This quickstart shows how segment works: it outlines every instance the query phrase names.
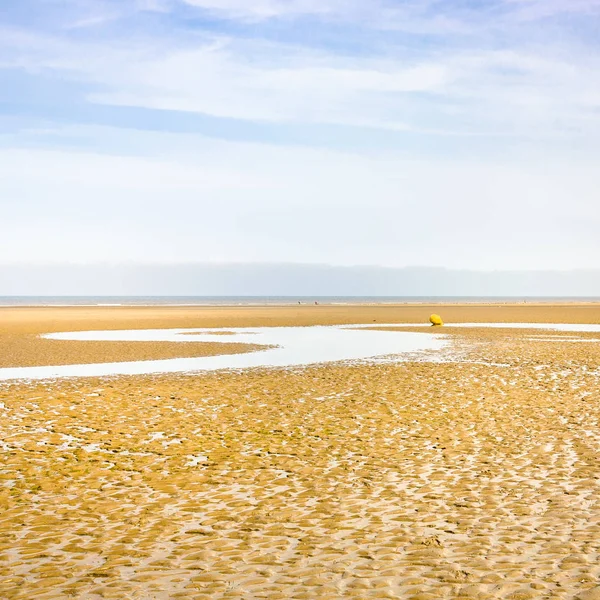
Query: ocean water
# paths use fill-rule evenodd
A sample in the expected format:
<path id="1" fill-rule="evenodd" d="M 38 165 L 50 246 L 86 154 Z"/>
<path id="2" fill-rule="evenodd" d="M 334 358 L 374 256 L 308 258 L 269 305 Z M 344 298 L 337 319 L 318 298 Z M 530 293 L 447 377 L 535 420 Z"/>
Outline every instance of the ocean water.
<path id="1" fill-rule="evenodd" d="M 255 306 L 313 304 L 399 304 L 422 303 L 433 304 L 456 303 L 474 303 L 581 302 L 600 302 L 600 297 L 551 297 L 479 296 L 0 296 L 0 306 L 157 306 L 161 305 L 182 306 Z"/>

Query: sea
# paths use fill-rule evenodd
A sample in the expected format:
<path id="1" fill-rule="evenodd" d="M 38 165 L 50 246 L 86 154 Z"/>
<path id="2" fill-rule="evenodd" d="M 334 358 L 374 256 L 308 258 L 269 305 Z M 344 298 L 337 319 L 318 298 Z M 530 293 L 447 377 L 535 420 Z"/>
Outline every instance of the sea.
<path id="1" fill-rule="evenodd" d="M 545 297 L 529 296 L 525 297 L 509 296 L 0 296 L 0 306 L 170 306 L 253 306 L 302 305 L 401 304 L 496 303 L 559 303 L 600 302 L 600 297 Z"/>

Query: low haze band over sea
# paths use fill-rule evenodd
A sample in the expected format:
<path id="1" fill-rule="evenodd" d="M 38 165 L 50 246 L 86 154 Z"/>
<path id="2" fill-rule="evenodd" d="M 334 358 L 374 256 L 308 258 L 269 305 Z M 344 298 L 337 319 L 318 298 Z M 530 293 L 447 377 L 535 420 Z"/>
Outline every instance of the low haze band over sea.
<path id="1" fill-rule="evenodd" d="M 161 305 L 190 306 L 247 306 L 305 304 L 393 304 L 420 303 L 427 304 L 464 303 L 509 303 L 532 302 L 554 303 L 569 302 L 600 302 L 600 297 L 570 296 L 560 297 L 537 296 L 337 296 L 0 296 L 0 306 L 157 306 Z"/>

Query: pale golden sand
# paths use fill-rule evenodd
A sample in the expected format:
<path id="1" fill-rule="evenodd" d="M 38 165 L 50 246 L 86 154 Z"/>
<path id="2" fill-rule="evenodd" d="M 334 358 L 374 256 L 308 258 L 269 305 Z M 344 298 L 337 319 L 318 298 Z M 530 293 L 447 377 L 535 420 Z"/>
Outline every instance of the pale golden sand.
<path id="1" fill-rule="evenodd" d="M 0 307 L 0 367 L 78 364 L 210 355 L 248 351 L 256 348 L 239 344 L 228 345 L 205 343 L 184 344 L 133 342 L 89 342 L 49 340 L 40 338 L 38 334 L 67 331 L 118 329 L 192 328 L 267 326 L 368 323 L 427 323 L 431 312 L 441 312 L 446 322 L 553 322 L 600 323 L 600 308 L 594 304 L 532 305 L 503 305 L 485 304 L 439 306 L 414 305 L 328 306 L 234 307 L 74 307 L 46 308 L 26 307 L 14 308 Z"/>
<path id="2" fill-rule="evenodd" d="M 411 598 L 592 599 L 600 597 L 600 342 L 531 341 L 529 332 L 477 330 L 456 333 L 456 351 L 471 362 L 312 367 L 304 369 L 74 380 L 0 385 L 0 598 Z M 311 323 L 309 309 L 294 316 L 293 309 L 213 310 L 165 313 L 139 310 L 136 320 L 119 311 L 51 320 L 38 313 L 2 323 L 14 336 L 41 331 L 132 327 L 203 327 Z M 444 320 L 600 322 L 600 307 L 465 307 L 437 308 Z M 315 306 L 311 322 L 412 322 L 430 307 L 341 309 Z"/>
<path id="3" fill-rule="evenodd" d="M 0 368 L 52 365 L 86 364 L 121 361 L 119 362 L 207 356 L 242 353 L 267 348 L 267 346 L 233 343 L 196 343 L 158 342 L 108 342 L 86 341 L 70 341 L 43 339 L 33 335 L 0 336 Z"/>

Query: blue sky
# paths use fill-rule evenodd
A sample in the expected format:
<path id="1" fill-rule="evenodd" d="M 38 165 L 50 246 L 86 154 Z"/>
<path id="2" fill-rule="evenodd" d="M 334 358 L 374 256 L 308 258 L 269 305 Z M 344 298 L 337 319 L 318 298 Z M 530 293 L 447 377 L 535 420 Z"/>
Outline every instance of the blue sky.
<path id="1" fill-rule="evenodd" d="M 0 262 L 291 262 L 399 266 L 426 265 L 481 269 L 594 267 L 598 253 L 600 114 L 600 0 L 418 0 L 21 0 L 0 2 Z"/>

